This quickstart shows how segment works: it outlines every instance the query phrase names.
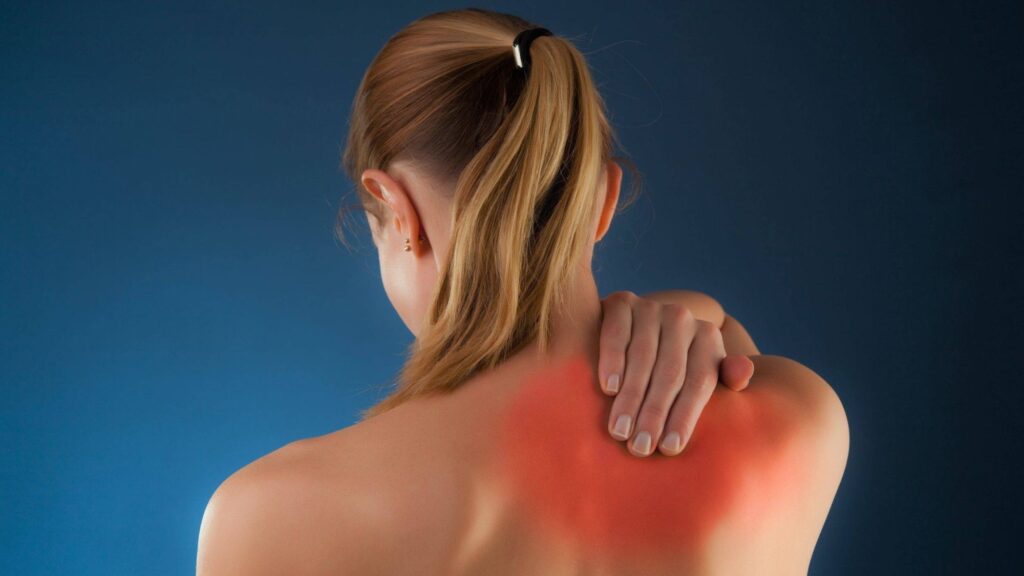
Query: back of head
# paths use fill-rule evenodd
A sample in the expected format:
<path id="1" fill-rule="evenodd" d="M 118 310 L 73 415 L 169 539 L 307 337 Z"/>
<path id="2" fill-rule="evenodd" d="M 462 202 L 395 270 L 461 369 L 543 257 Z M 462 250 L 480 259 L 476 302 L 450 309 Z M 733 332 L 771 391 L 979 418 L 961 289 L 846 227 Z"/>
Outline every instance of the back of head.
<path id="1" fill-rule="evenodd" d="M 607 160 L 621 159 L 637 174 L 629 159 L 613 155 L 617 140 L 583 56 L 568 39 L 553 35 L 535 37 L 529 48 L 530 66 L 518 68 L 511 44 L 518 33 L 538 26 L 515 16 L 473 8 L 435 13 L 412 22 L 388 40 L 367 69 L 353 103 L 342 165 L 350 179 L 359 183 L 359 175 L 368 168 L 386 169 L 395 160 L 410 158 L 439 181 L 455 181 L 450 241 L 422 330 L 413 343 L 394 392 L 362 415 L 366 419 L 412 398 L 453 389 L 480 370 L 490 369 L 538 337 L 542 350 L 547 342 L 551 311 L 562 303 L 570 275 L 593 239 L 593 216 L 599 200 L 594 193 Z M 374 197 L 357 184 L 362 206 L 379 221 L 381 208 Z"/>

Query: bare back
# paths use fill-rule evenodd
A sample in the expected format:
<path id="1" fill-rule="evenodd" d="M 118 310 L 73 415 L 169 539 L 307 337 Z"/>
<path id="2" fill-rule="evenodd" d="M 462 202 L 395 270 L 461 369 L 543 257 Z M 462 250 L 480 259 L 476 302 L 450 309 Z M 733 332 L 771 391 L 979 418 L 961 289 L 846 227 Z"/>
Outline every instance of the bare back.
<path id="1" fill-rule="evenodd" d="M 583 353 L 542 367 L 517 358 L 473 379 L 451 394 L 415 400 L 361 424 L 304 442 L 306 451 L 331 462 L 344 481 L 347 505 L 363 522 L 359 537 L 368 540 L 366 563 L 384 574 L 804 574 L 845 465 L 847 429 L 841 406 L 831 389 L 804 366 L 779 356 L 755 356 L 756 375 L 747 390 L 737 393 L 720 386 L 707 405 L 688 446 L 681 455 L 636 458 L 605 432 L 611 402 L 600 391 L 594 374 L 595 360 Z"/>

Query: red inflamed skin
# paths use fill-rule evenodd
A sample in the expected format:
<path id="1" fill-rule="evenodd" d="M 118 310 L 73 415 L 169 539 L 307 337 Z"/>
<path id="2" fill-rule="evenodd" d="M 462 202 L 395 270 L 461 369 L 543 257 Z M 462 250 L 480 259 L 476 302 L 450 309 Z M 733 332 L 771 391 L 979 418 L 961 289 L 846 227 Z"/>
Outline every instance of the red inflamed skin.
<path id="1" fill-rule="evenodd" d="M 502 475 L 520 506 L 555 535 L 589 553 L 611 558 L 699 552 L 724 524 L 737 536 L 764 531 L 804 487 L 805 459 L 800 456 L 804 446 L 799 424 L 802 404 L 782 387 L 772 386 L 771 378 L 754 378 L 748 389 L 738 393 L 719 385 L 708 402 L 687 445 L 679 455 L 667 456 L 656 451 L 646 458 L 629 454 L 625 443 L 609 438 L 606 427 L 612 405 L 600 390 L 595 373 L 583 357 L 535 373 L 522 386 L 500 423 Z"/>

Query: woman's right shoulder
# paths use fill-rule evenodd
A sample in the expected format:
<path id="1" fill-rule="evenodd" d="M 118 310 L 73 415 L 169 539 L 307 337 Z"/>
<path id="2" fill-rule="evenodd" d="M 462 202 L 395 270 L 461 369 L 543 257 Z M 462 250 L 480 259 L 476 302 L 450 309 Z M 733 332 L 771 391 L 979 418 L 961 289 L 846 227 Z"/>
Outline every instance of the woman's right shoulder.
<path id="1" fill-rule="evenodd" d="M 772 379 L 774 385 L 785 386 L 788 390 L 802 399 L 815 401 L 823 404 L 822 408 L 842 409 L 841 402 L 836 392 L 825 379 L 809 367 L 794 359 L 778 355 L 758 354 L 749 356 L 758 369 L 754 372 L 759 376 Z"/>

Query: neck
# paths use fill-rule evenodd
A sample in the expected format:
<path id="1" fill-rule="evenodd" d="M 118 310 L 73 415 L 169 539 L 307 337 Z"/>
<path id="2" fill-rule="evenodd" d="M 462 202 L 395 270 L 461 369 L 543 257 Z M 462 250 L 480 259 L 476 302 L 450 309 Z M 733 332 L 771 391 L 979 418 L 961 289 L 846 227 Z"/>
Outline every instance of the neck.
<path id="1" fill-rule="evenodd" d="M 553 310 L 550 337 L 547 350 L 542 352 L 537 339 L 515 355 L 546 363 L 581 356 L 596 363 L 598 357 L 600 330 L 602 315 L 601 301 L 592 272 L 588 268 L 577 273 L 563 306 Z"/>
<path id="2" fill-rule="evenodd" d="M 538 338 L 503 361 L 494 369 L 486 372 L 483 378 L 474 377 L 465 383 L 478 382 L 472 385 L 464 385 L 457 395 L 475 406 L 474 410 L 484 415 L 491 412 L 479 411 L 480 407 L 509 401 L 525 381 L 522 376 L 539 368 L 560 366 L 567 362 L 581 361 L 596 373 L 599 354 L 600 329 L 602 320 L 602 305 L 592 273 L 589 268 L 578 273 L 568 292 L 565 305 L 552 311 L 551 333 L 546 350 L 541 351 Z"/>

